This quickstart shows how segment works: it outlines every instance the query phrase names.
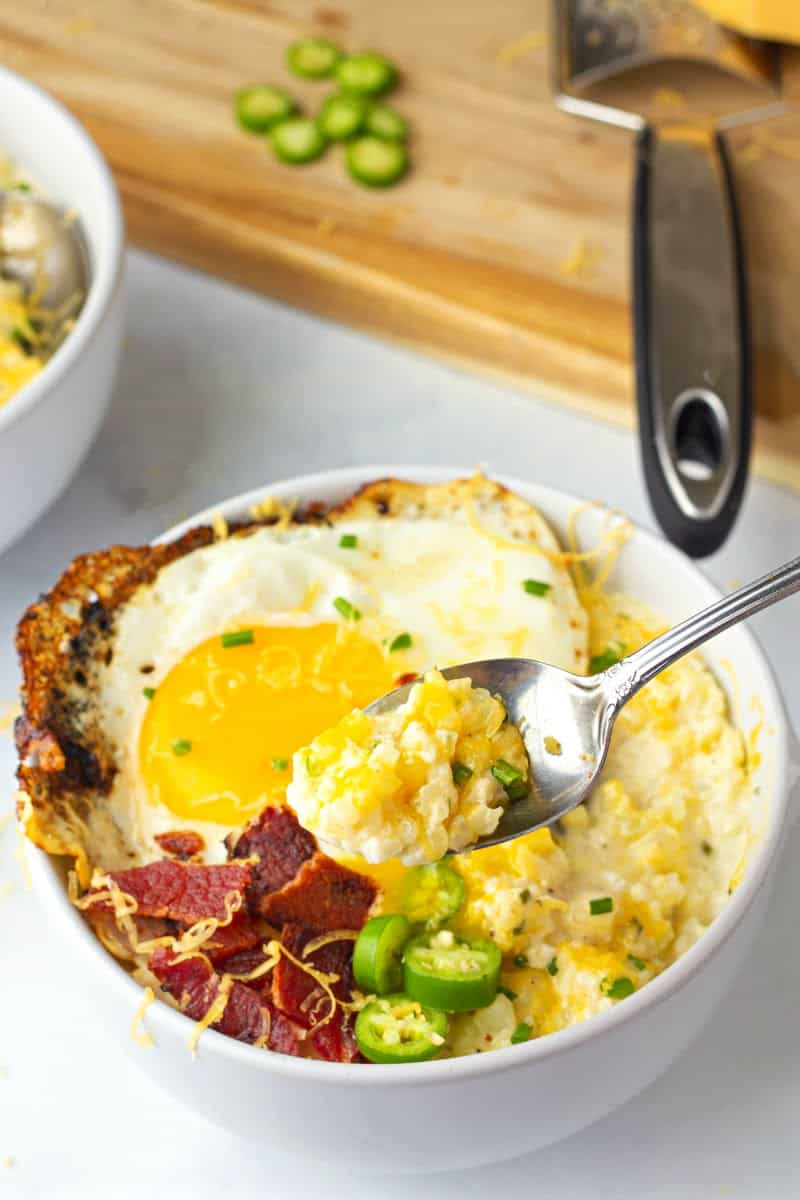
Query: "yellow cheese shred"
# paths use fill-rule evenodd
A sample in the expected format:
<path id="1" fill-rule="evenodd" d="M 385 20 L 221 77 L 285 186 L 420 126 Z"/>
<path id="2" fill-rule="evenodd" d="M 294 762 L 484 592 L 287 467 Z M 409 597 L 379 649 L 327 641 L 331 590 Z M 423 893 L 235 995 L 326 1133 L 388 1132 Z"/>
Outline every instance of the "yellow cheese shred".
<path id="1" fill-rule="evenodd" d="M 211 520 L 212 531 L 214 535 L 215 541 L 223 541 L 229 537 L 229 528 L 228 523 L 224 516 L 221 512 L 213 512 Z"/>
<path id="2" fill-rule="evenodd" d="M 26 890 L 30 890 L 32 882 L 26 851 L 26 837 L 29 823 L 34 815 L 32 802 L 30 796 L 21 790 L 15 794 L 17 814 L 17 847 L 15 851 L 15 858 L 19 864 Z"/>
<path id="3" fill-rule="evenodd" d="M 144 989 L 142 1001 L 134 1015 L 131 1027 L 131 1037 L 137 1046 L 146 1048 L 155 1044 L 152 1036 L 143 1025 L 143 1019 L 146 1011 L 156 998 L 152 987 L 148 986 Z"/>
<path id="4" fill-rule="evenodd" d="M 290 524 L 298 504 L 298 500 L 282 501 L 275 497 L 266 497 L 265 499 L 251 506 L 250 511 L 251 515 L 254 519 L 275 518 L 275 522 L 272 526 L 273 530 L 285 530 Z"/>
<path id="5" fill-rule="evenodd" d="M 624 515 L 597 502 L 586 502 L 577 506 L 570 515 L 567 529 L 569 549 L 562 551 L 551 551 L 532 541 L 515 541 L 505 538 L 481 525 L 474 510 L 472 495 L 468 494 L 465 507 L 468 523 L 478 532 L 501 548 L 515 551 L 527 550 L 540 555 L 559 567 L 572 568 L 576 586 L 581 599 L 585 604 L 584 593 L 595 593 L 607 579 L 622 548 L 632 534 L 632 525 Z M 587 509 L 601 509 L 607 514 L 606 526 L 597 545 L 585 550 L 581 550 L 578 534 L 578 518 Z M 590 580 L 584 571 L 579 571 L 580 564 L 597 562 L 598 566 L 594 576 Z M 486 478 L 478 471 L 471 480 L 473 492 Z"/>
<path id="6" fill-rule="evenodd" d="M 196 1023 L 188 1040 L 188 1045 L 193 1058 L 197 1057 L 197 1045 L 202 1034 L 207 1028 L 221 1019 L 225 1011 L 234 981 L 233 977 L 224 975 L 221 979 L 214 999 L 204 1016 Z"/>
<path id="7" fill-rule="evenodd" d="M 326 945 L 338 941 L 348 940 L 353 941 L 357 940 L 359 935 L 358 931 L 343 929 L 329 932 L 318 936 L 310 940 L 305 946 L 302 953 L 303 958 L 308 957 Z"/>
<path id="8" fill-rule="evenodd" d="M 567 537 L 574 582 L 582 603 L 586 608 L 595 596 L 600 592 L 610 575 L 621 551 L 632 534 L 633 528 L 629 520 L 617 510 L 609 509 L 599 502 L 587 501 L 575 507 L 570 514 L 567 523 Z M 605 528 L 597 545 L 588 551 L 580 551 L 579 521 L 582 514 L 592 509 L 603 511 L 605 515 Z M 594 572 L 591 576 L 585 566 L 589 561 L 597 564 Z"/>

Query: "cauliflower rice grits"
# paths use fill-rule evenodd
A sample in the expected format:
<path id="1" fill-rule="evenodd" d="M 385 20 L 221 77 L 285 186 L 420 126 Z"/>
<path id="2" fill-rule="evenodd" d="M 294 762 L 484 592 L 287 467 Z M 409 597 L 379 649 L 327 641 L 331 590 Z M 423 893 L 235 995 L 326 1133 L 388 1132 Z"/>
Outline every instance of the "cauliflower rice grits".
<path id="1" fill-rule="evenodd" d="M 151 991 L 177 1005 L 197 1024 L 274 1051 L 338 1061 L 404 1062 L 491 1050 L 556 1032 L 623 1001 L 674 962 L 710 926 L 741 879 L 752 840 L 749 777 L 744 741 L 729 716 L 725 694 L 698 654 L 682 660 L 645 687 L 618 715 L 607 762 L 591 798 L 552 828 L 426 865 L 448 848 L 464 847 L 494 820 L 528 770 L 521 739 L 497 700 L 462 680 L 453 689 L 433 668 L 485 657 L 528 656 L 583 673 L 600 670 L 661 632 L 659 618 L 631 597 L 602 590 L 622 529 L 612 525 L 588 580 L 574 545 L 565 552 L 535 508 L 478 475 L 434 486 L 380 480 L 327 513 L 222 531 L 192 530 L 173 546 L 122 548 L 76 561 L 53 592 L 28 610 L 17 636 L 26 684 L 18 732 L 21 818 L 29 837 L 46 850 L 76 859 L 71 895 L 105 946 Z M 391 687 L 425 675 L 384 727 L 358 711 Z M 413 800 L 428 786 L 435 818 Z"/>

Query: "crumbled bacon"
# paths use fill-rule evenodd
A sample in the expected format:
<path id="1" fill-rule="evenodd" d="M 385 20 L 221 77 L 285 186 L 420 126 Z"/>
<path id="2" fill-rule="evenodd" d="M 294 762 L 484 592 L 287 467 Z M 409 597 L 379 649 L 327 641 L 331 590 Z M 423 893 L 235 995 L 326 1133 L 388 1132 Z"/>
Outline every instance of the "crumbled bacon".
<path id="1" fill-rule="evenodd" d="M 207 941 L 202 944 L 202 950 L 213 964 L 225 962 L 224 970 L 228 970 L 227 963 L 230 957 L 261 946 L 266 939 L 265 935 L 253 919 L 244 911 L 235 913 L 230 923 L 219 926 Z"/>
<path id="2" fill-rule="evenodd" d="M 225 959 L 223 968 L 226 974 L 237 976 L 246 976 L 265 962 L 268 956 L 264 951 L 263 945 L 241 950 Z M 271 972 L 268 972 L 252 981 L 246 981 L 250 986 L 269 991 L 271 987 Z"/>
<path id="3" fill-rule="evenodd" d="M 229 1037 L 252 1044 L 268 1035 L 267 1044 L 270 1049 L 293 1055 L 302 1055 L 304 1031 L 254 990 L 234 980 L 222 1016 L 211 1026 Z M 195 1021 L 202 1019 L 216 998 L 221 980 L 207 961 L 200 956 L 192 957 L 180 962 L 174 962 L 172 951 L 161 948 L 154 951 L 150 959 L 150 968 L 162 985 L 178 1002 L 182 1011 Z"/>
<path id="4" fill-rule="evenodd" d="M 295 958 L 326 974 L 339 976 L 337 980 L 331 983 L 331 990 L 338 999 L 350 1000 L 353 983 L 352 972 L 353 941 L 347 940 L 331 941 L 304 958 L 303 952 L 307 943 L 316 935 L 304 926 L 289 924 L 283 927 L 281 943 Z M 288 1015 L 308 1025 L 313 1025 L 321 1015 L 311 1000 L 313 993 L 318 993 L 324 1010 L 329 1006 L 325 993 L 314 978 L 286 956 L 282 956 L 273 974 L 272 997 L 275 1004 Z"/>
<path id="5" fill-rule="evenodd" d="M 377 885 L 370 879 L 338 864 L 318 850 L 311 858 L 304 862 L 293 879 L 279 890 L 261 898 L 259 909 L 261 915 L 273 925 L 299 924 L 314 932 L 325 932 L 340 929 L 361 929 L 377 894 Z"/>
<path id="6" fill-rule="evenodd" d="M 351 1015 L 338 1006 L 330 1019 L 323 1021 L 330 1011 L 330 999 L 318 981 L 287 957 L 282 956 L 272 975 L 272 998 L 275 1005 L 289 1016 L 310 1029 L 309 1042 L 318 1056 L 329 1061 L 353 1061 L 359 1053 L 353 1030 Z M 351 1001 L 353 985 L 352 964 L 353 941 L 343 939 L 328 943 L 304 958 L 303 951 L 314 934 L 306 928 L 292 924 L 284 926 L 281 939 L 283 945 L 301 962 L 306 962 L 316 970 L 339 977 L 330 982 L 331 991 L 338 1000 Z"/>
<path id="7" fill-rule="evenodd" d="M 191 830 L 174 830 L 155 835 L 155 839 L 164 851 L 171 857 L 182 861 L 186 861 L 199 854 L 205 849 L 205 841 L 199 833 Z"/>
<path id="8" fill-rule="evenodd" d="M 257 855 L 259 861 L 253 865 L 251 878 L 247 893 L 248 904 L 252 912 L 259 912 L 263 897 L 280 889 L 294 878 L 301 865 L 313 855 L 317 847 L 315 838 L 300 825 L 292 811 L 285 807 L 266 807 L 239 835 L 231 834 L 226 840 L 229 859 L 240 859 Z"/>
<path id="9" fill-rule="evenodd" d="M 407 672 L 409 673 L 404 673 L 397 677 L 395 681 L 395 687 L 399 688 L 413 682 L 419 678 L 418 674 L 414 672 Z"/>
<path id="10" fill-rule="evenodd" d="M 167 917 L 187 925 L 206 918 L 225 919 L 230 897 L 242 897 L 250 876 L 250 863 L 232 863 L 217 865 L 181 864 L 170 859 L 108 874 L 122 892 L 133 897 L 137 904 L 137 915 L 151 917 Z M 109 900 L 99 900 L 96 906 L 108 909 L 113 907 Z M 97 891 L 106 890 L 101 884 Z"/>
<path id="11" fill-rule="evenodd" d="M 317 1057 L 327 1061 L 344 1062 L 362 1061 L 354 1031 L 352 1014 L 344 1012 L 339 1008 L 332 1020 L 311 1031 L 309 1035 L 309 1042 Z"/>

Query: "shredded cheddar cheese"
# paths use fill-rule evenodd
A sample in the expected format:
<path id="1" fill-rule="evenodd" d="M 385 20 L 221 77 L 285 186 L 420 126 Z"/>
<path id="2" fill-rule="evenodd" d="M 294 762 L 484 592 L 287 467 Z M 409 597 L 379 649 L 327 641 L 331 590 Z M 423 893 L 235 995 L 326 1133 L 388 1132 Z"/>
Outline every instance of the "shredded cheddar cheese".
<path id="1" fill-rule="evenodd" d="M 224 541 L 229 535 L 229 527 L 227 521 L 221 512 L 216 512 L 212 515 L 211 522 L 212 528 L 214 535 L 216 541 Z"/>
<path id="2" fill-rule="evenodd" d="M 155 999 L 154 990 L 149 986 L 145 986 L 142 1000 L 134 1016 L 131 1028 L 131 1038 L 138 1047 L 147 1048 L 155 1044 L 152 1035 L 144 1028 L 143 1021 L 146 1010 Z"/>
<path id="3" fill-rule="evenodd" d="M 336 930 L 319 936 L 310 940 L 305 946 L 303 950 L 303 958 L 308 957 L 326 945 L 334 942 L 347 940 L 356 941 L 359 935 L 357 930 Z"/>
<path id="4" fill-rule="evenodd" d="M 546 33 L 542 30 L 531 30 L 500 48 L 495 57 L 497 62 L 504 65 L 512 65 L 518 61 L 525 58 L 533 52 L 543 49 L 547 42 Z"/>
<path id="5" fill-rule="evenodd" d="M 220 980 L 216 996 L 203 1017 L 196 1023 L 188 1040 L 188 1045 L 193 1059 L 197 1057 L 197 1046 L 204 1031 L 223 1017 L 234 981 L 233 977 L 225 974 Z"/>

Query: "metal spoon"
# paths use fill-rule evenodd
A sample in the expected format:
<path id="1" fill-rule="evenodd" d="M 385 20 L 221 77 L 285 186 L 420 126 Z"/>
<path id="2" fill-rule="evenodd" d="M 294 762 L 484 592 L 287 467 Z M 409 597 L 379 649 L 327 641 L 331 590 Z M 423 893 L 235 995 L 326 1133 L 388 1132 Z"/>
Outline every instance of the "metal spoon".
<path id="1" fill-rule="evenodd" d="M 495 831 L 477 841 L 479 847 L 494 845 L 552 823 L 586 799 L 606 759 L 614 721 L 622 706 L 656 675 L 712 637 L 774 603 L 800 590 L 800 557 L 792 561 L 702 610 L 604 671 L 584 678 L 534 660 L 510 658 L 480 661 L 456 666 L 442 672 L 447 679 L 470 677 L 473 686 L 485 688 L 503 700 L 510 720 L 520 728 L 529 758 L 532 784 L 529 794 L 507 806 Z M 386 694 L 366 710 L 370 715 L 389 711 L 405 701 L 413 683 Z"/>
<path id="2" fill-rule="evenodd" d="M 66 214 L 39 197 L 16 190 L 0 191 L 0 276 L 18 283 L 26 300 L 35 297 L 36 311 L 33 318 L 38 332 L 37 353 L 48 358 L 63 340 L 81 308 L 88 291 L 90 275 L 87 252 L 79 224 Z"/>

